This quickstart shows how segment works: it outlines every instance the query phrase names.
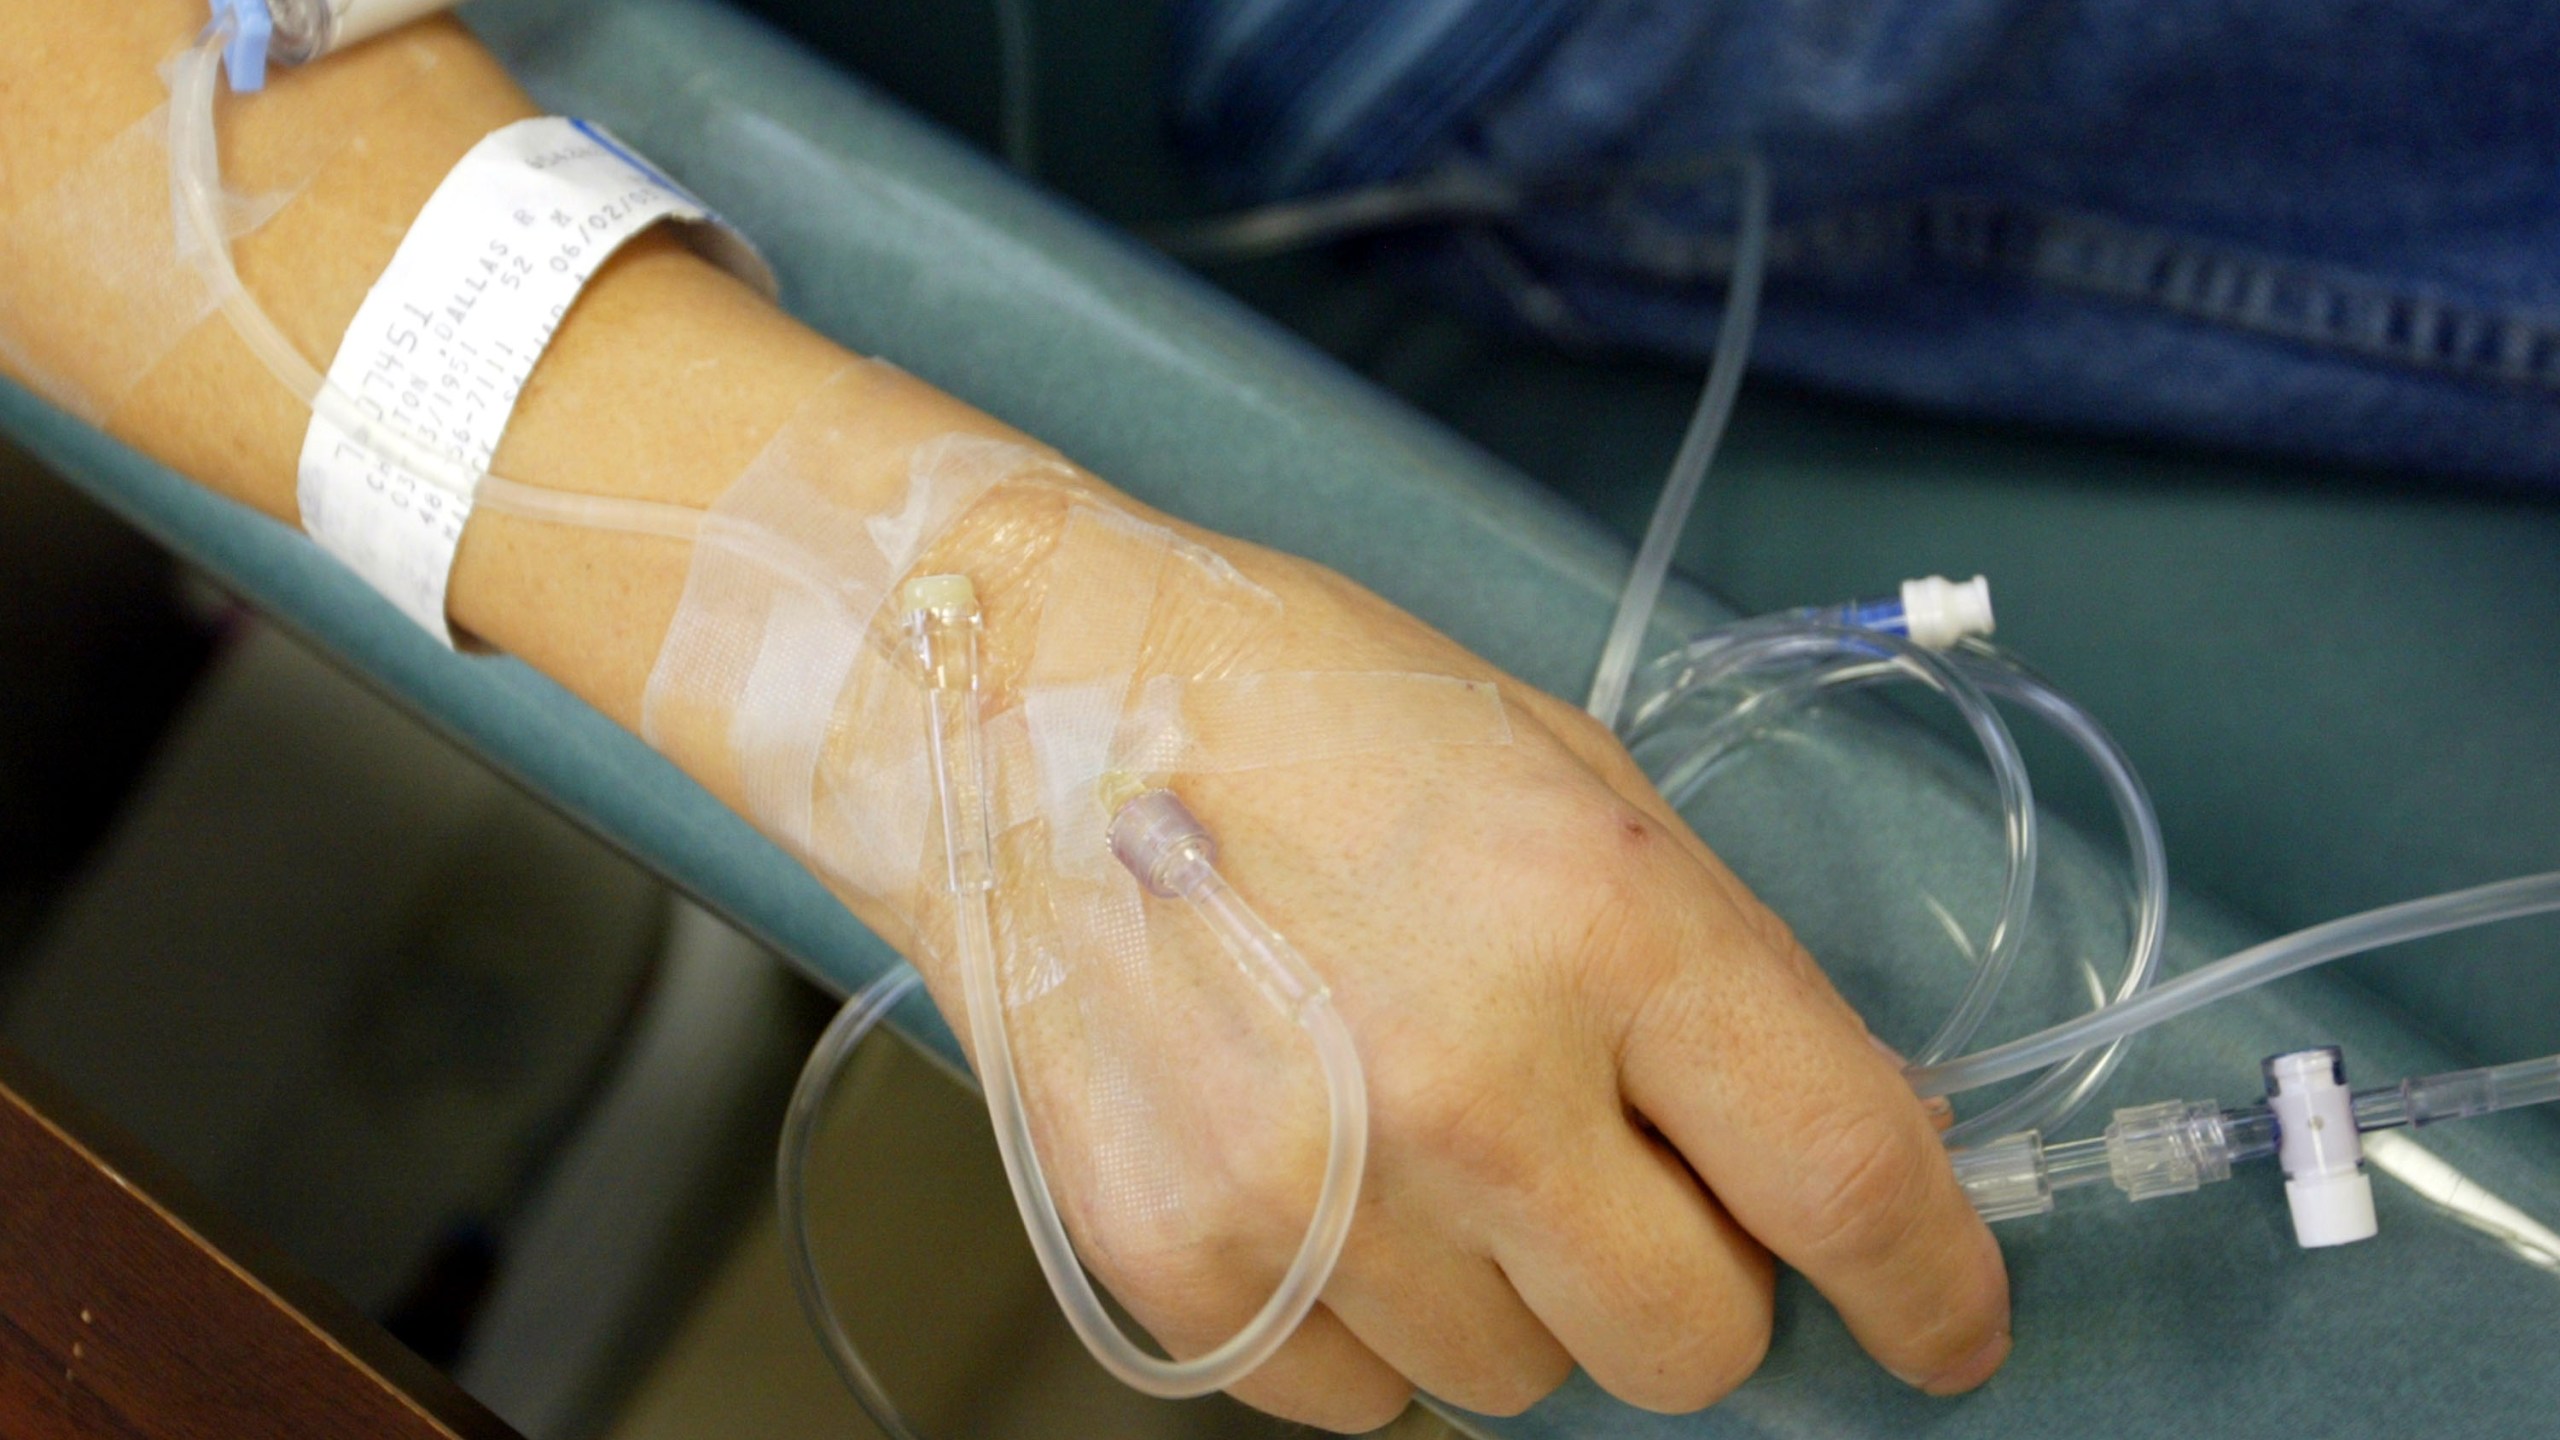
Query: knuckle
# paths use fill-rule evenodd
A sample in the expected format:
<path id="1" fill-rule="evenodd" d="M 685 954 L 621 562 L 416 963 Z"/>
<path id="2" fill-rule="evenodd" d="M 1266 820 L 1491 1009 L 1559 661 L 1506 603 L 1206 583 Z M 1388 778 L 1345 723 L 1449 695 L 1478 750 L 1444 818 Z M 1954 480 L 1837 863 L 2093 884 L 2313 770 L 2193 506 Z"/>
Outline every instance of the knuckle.
<path id="1" fill-rule="evenodd" d="M 1093 1226 L 1089 1263 L 1108 1288 L 1164 1340 L 1173 1341 L 1214 1327 L 1218 1317 L 1230 1312 L 1239 1289 L 1225 1254 L 1201 1243 L 1197 1232 L 1133 1215 L 1111 1217 Z"/>
<path id="2" fill-rule="evenodd" d="M 1624 1342 L 1616 1355 L 1592 1366 L 1594 1374 L 1612 1393 L 1639 1407 L 1664 1413 L 1685 1413 L 1707 1407 L 1735 1390 L 1759 1368 L 1771 1343 L 1774 1319 L 1774 1269 L 1764 1264 L 1753 1268 L 1748 1279 L 1709 1279 L 1672 1265 L 1627 1278 L 1627 1294 L 1619 1310 L 1619 1333 Z"/>
<path id="3" fill-rule="evenodd" d="M 1332 1374 L 1312 1378 L 1294 1376 L 1284 1381 L 1266 1372 L 1258 1372 L 1229 1389 L 1233 1398 L 1286 1421 L 1333 1433 L 1364 1434 L 1389 1425 L 1409 1407 L 1413 1389 L 1388 1373 L 1379 1376 Z"/>
<path id="4" fill-rule="evenodd" d="M 1445 1397 L 1473 1412 L 1505 1418 L 1522 1414 L 1561 1387 L 1573 1371 L 1573 1361 L 1559 1349 L 1553 1356 L 1490 1366 Z"/>
<path id="5" fill-rule="evenodd" d="M 1307 1155 L 1299 1147 L 1274 1145 L 1187 1185 L 1180 1216 L 1165 1222 L 1179 1233 L 1160 1236 L 1158 1251 L 1181 1250 L 1194 1255 L 1193 1268 L 1210 1273 L 1224 1291 L 1252 1290 L 1256 1274 L 1265 1292 L 1296 1247 L 1314 1210 L 1323 1170 L 1321 1149 Z"/>
<path id="6" fill-rule="evenodd" d="M 1372 1125 L 1382 1142 L 1380 1150 L 1428 1154 L 1469 1180 L 1507 1192 L 1521 1189 L 1540 1172 L 1532 1121 L 1537 1107 L 1520 1104 L 1522 1048 L 1489 1044 L 1385 1058 L 1371 1068 Z"/>
<path id="7" fill-rule="evenodd" d="M 1765 1359 L 1774 1333 L 1770 1307 L 1764 1304 L 1741 1314 L 1722 1317 L 1716 1326 L 1692 1329 L 1689 1343 L 1665 1357 L 1640 1393 L 1626 1396 L 1634 1405 L 1664 1413 L 1689 1413 L 1709 1407 L 1734 1392 L 1755 1373 Z"/>
<path id="8" fill-rule="evenodd" d="M 1501 897 L 1529 928 L 1560 954 L 1591 964 L 1622 957 L 1650 918 L 1666 909 L 1666 897 L 1676 889 L 1665 883 L 1664 867 L 1679 848 L 1653 820 L 1596 786 L 1576 783 L 1524 798 L 1509 827 L 1482 847 L 1494 869 L 1488 894 Z"/>
<path id="9" fill-rule="evenodd" d="M 1316 1181 L 1309 1177 L 1301 1191 L 1305 1198 L 1293 1207 L 1283 1195 L 1290 1189 L 1276 1178 L 1202 1173 L 1187 1176 L 1177 1193 L 1143 1201 L 1125 1195 L 1107 1206 L 1082 1206 L 1083 1222 L 1073 1227 L 1078 1248 L 1097 1277 L 1166 1344 L 1201 1349 L 1224 1338 L 1254 1312 L 1284 1269 L 1310 1214 Z"/>
<path id="10" fill-rule="evenodd" d="M 1730 900 L 1745 942 L 1774 957 L 1793 971 L 1819 976 L 1820 970 L 1813 957 L 1783 917 L 1725 872 L 1720 878 L 1728 883 Z"/>
<path id="11" fill-rule="evenodd" d="M 1923 1213 L 1930 1160 L 1913 1128 L 1901 1118 L 1874 1108 L 1857 1108 L 1822 1120 L 1799 1158 L 1805 1255 L 1813 1260 L 1856 1265 L 1880 1260 L 1899 1246 Z"/>
<path id="12" fill-rule="evenodd" d="M 1696 1291 L 1682 1295 L 1678 1318 L 1655 1315 L 1625 1315 L 1612 1353 L 1584 1355 L 1584 1363 L 1601 1386 L 1631 1405 L 1660 1413 L 1681 1414 L 1707 1408 L 1741 1386 L 1764 1361 L 1773 1336 L 1773 1293 L 1764 1273 L 1762 1284 L 1703 1305 Z"/>

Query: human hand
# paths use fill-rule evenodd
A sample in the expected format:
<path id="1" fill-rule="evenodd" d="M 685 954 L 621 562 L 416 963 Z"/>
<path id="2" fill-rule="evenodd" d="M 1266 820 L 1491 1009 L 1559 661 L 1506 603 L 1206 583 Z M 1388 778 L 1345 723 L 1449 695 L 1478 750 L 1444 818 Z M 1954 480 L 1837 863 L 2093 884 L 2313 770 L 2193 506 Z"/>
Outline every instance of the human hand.
<path id="1" fill-rule="evenodd" d="M 1610 734 L 1577 710 L 1509 679 L 1356 585 L 1304 562 L 1186 530 L 1275 600 L 1287 621 L 1242 653 L 1221 653 L 1215 624 L 1149 647 L 1147 674 L 1383 672 L 1462 676 L 1499 687 L 1510 743 L 1410 745 L 1302 764 L 1173 777 L 1173 785 L 1220 838 L 1226 872 L 1325 978 L 1364 1055 L 1371 1101 L 1369 1173 L 1350 1238 L 1319 1309 L 1237 1394 L 1274 1414 L 1346 1431 L 1383 1424 L 1416 1386 L 1471 1411 L 1514 1413 L 1549 1392 L 1576 1362 L 1621 1399 L 1661 1411 L 1700 1409 L 1747 1379 L 1768 1345 L 1773 1257 L 1803 1270 L 1886 1368 L 1936 1393 L 1978 1385 L 2007 1355 L 2007 1288 L 1998 1250 L 1957 1189 L 1926 1109 L 1801 947 L 1664 805 Z M 1204 935 L 1151 902 L 1145 980 L 1066 955 L 1071 979 L 1008 1007 L 1048 1175 L 1089 1267 L 1177 1355 L 1214 1346 L 1261 1303 L 1303 1231 L 1326 1141 L 1312 1075 L 1285 1025 L 1211 994 L 1233 976 Z M 1011 704 L 1048 596 L 1021 536 L 1055 536 L 1058 495 L 1000 499 L 934 563 L 988 571 L 989 708 Z M 929 910 L 912 951 L 959 1028 L 958 980 L 934 954 Z M 1056 878 L 1028 851 L 1009 864 L 1010 888 L 1055 900 Z M 1008 929 L 1019 941 L 1040 923 L 1017 903 Z"/>

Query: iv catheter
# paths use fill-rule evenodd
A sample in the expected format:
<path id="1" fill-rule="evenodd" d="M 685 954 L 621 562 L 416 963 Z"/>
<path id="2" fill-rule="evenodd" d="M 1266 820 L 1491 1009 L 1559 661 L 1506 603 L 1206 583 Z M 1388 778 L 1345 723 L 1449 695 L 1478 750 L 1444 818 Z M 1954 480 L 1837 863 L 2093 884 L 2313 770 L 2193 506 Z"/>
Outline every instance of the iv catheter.
<path id="1" fill-rule="evenodd" d="M 1151 897 L 1183 902 L 1265 999 L 1309 1036 L 1322 1073 L 1328 1109 L 1327 1155 L 1313 1215 L 1291 1264 L 1262 1308 L 1229 1340 L 1192 1360 L 1168 1360 L 1143 1351 L 1117 1326 L 1078 1260 L 1037 1152 L 1007 1030 L 991 900 L 996 882 L 986 808 L 988 790 L 978 665 L 979 605 L 966 577 L 946 574 L 912 580 L 902 591 L 910 639 L 924 676 L 925 718 L 942 846 L 941 892 L 951 906 L 950 932 L 964 995 L 969 1048 L 1013 1192 L 1038 1261 L 1071 1326 L 1105 1369 L 1137 1391 L 1165 1398 L 1187 1398 L 1229 1387 L 1253 1371 L 1294 1333 L 1318 1299 L 1348 1236 L 1365 1167 L 1368 1119 L 1366 1083 L 1355 1046 L 1321 978 L 1218 870 L 1215 838 L 1171 791 L 1124 776 L 1107 776 L 1096 812 L 1110 850 Z M 805 1162 L 823 1099 L 848 1055 L 919 980 L 903 965 L 850 1000 L 814 1049 L 793 1096 L 777 1163 L 777 1184 L 797 1294 L 841 1376 L 876 1422 L 899 1440 L 914 1435 L 844 1331 L 815 1268 L 805 1209 Z"/>
<path id="2" fill-rule="evenodd" d="M 1114 1376 L 1147 1394 L 1184 1398 L 1225 1388 L 1248 1374 L 1281 1345 L 1312 1309 L 1347 1236 L 1365 1164 L 1368 1100 L 1358 1055 L 1321 979 L 1218 872 L 1210 834 L 1169 791 L 1137 785 L 1128 792 L 1108 821 L 1110 848 L 1152 896 L 1185 902 L 1280 1013 L 1308 1033 L 1324 1076 L 1330 1127 L 1323 1181 L 1304 1241 L 1269 1301 L 1231 1339 L 1201 1356 L 1176 1362 L 1145 1353 L 1118 1328 L 1077 1259 L 1033 1142 L 1007 1029 L 990 906 L 995 881 L 987 823 L 987 787 L 977 664 L 978 604 L 966 578 L 944 574 L 911 582 L 905 592 L 912 636 L 926 677 L 927 733 L 944 846 L 943 887 L 952 904 L 952 934 L 964 990 L 972 1055 L 1015 1195 L 1043 1270 L 1079 1337 Z"/>

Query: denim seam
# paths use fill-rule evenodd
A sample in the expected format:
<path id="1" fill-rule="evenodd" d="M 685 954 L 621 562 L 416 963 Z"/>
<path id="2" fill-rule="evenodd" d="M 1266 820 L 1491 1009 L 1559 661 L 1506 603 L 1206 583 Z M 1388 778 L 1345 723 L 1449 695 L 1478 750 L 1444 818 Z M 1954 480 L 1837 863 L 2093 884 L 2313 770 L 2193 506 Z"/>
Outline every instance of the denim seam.
<path id="1" fill-rule="evenodd" d="M 1951 194 L 1844 211 L 1779 227 L 1771 236 L 1770 269 L 1802 279 L 1846 278 L 1915 255 L 1946 265 L 2160 310 L 2248 334 L 2457 377 L 2560 390 L 2560 318 L 2412 291 L 2363 273 L 2260 253 L 2210 240 L 2126 223 L 2083 212 Z M 1615 204 L 1602 207 L 1620 242 L 1617 259 L 1651 278 L 1687 283 L 1721 275 L 1731 260 L 1727 237 L 1677 229 L 1641 205 Z"/>

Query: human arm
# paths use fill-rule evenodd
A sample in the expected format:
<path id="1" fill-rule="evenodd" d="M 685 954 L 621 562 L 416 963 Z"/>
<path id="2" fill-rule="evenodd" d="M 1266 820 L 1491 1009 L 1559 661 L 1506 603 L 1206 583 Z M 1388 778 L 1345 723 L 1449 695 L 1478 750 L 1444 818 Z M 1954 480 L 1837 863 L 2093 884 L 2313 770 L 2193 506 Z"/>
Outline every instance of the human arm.
<path id="1" fill-rule="evenodd" d="M 1659 1404 L 1699 1398 L 1748 1363 L 1763 1268 L 1692 1194 L 1626 1165 L 1666 1159 L 1623 1121 L 1626 1091 L 1665 1129 L 1679 1129 L 1682 1093 L 1696 1091 L 1700 1124 L 1759 1139 L 1764 1154 L 1804 1157 L 1844 1094 L 1907 1106 L 1881 1061 L 1835 1054 L 1857 1031 L 1665 815 L 1607 746 L 1556 703 L 1509 686 L 1518 739 L 1499 753 L 1432 755 L 1366 778 L 1353 808 L 1284 775 L 1222 781 L 1193 797 L 1233 842 L 1240 878 L 1332 976 L 1368 1047 L 1381 1113 L 1371 1203 L 1332 1300 L 1353 1333 L 1453 1399 L 1499 1409 L 1551 1370 L 1560 1351 L 1535 1336 L 1556 1328 L 1604 1380 Z M 628 489 L 699 504 L 740 471 L 796 398 L 844 360 L 671 248 L 638 253 L 600 278 L 538 374 L 497 468 L 544 484 Z M 542 665 L 628 723 L 685 564 L 674 546 L 538 530 L 485 511 L 467 536 L 452 603 L 463 626 Z M 126 435 L 237 492 L 290 475 L 298 413 L 226 449 L 215 398 L 240 407 L 264 381 L 255 368 L 196 365 L 191 348 L 228 346 L 217 325 L 150 376 L 112 420 Z M 1437 637 L 1321 572 L 1210 537 L 1195 537 L 1229 556 L 1290 608 L 1297 666 L 1489 675 Z M 400 206 L 300 251 L 289 240 L 307 204 L 361 214 L 371 194 L 334 194 L 326 173 L 294 208 L 240 247 L 252 283 L 312 353 L 325 356 L 364 282 L 349 239 L 381 232 L 372 265 L 398 236 Z M 1636 1259 L 1615 1288 L 1647 1282 L 1660 1309 L 1605 1304 L 1612 1325 L 1688 1348 L 1653 1375 L 1563 1308 L 1575 1293 L 1611 1293 L 1611 1246 Z M 920 389 L 882 398 L 882 455 L 893 458 L 913 434 L 998 428 Z M 1412 822 L 1400 872 L 1341 877 L 1323 869 L 1344 831 L 1390 819 Z M 1648 1019 L 1721 1023 L 1712 1056 L 1735 1056 L 1730 1086 L 1707 1073 L 1672 1083 L 1641 1061 L 1700 1048 L 1696 1038 L 1640 1040 Z M 410 209 L 467 141 L 513 110 L 472 110 L 409 180 Z M 1681 1135 L 1691 1160 L 1742 1209 L 1751 1175 L 1714 1166 L 1714 1134 Z M 1537 1286 L 1538 1235 L 1552 1233 L 1568 1283 L 1506 1306 L 1502 1294 Z M 335 266 L 352 273 L 334 310 L 296 316 Z M 1829 1100 L 1821 1114 L 1759 1117 L 1754 1108 L 1786 1094 Z M 243 144 L 255 141 L 264 99 L 225 114 Z M 1526 1225 L 1503 1211 L 1524 1196 L 1558 1207 L 1554 1219 Z M 901 918 L 859 894 L 850 898 L 893 936 Z M 1560 1144 L 1588 1136 L 1628 1144 L 1582 1157 Z M 389 142 L 376 142 L 364 180 L 381 185 Z M 1506 1390 L 1462 1371 L 1470 1362 L 1512 1378 Z M 232 160 L 245 189 L 257 186 L 254 155 Z M 1724 988 L 1689 1000 L 1673 992 L 1703 978 Z M 999 604 L 990 642 L 1017 643 Z M 1147 1277 L 1110 1277 L 1143 1298 Z M 1090 494 L 1142 514 L 1095 484 Z"/>

